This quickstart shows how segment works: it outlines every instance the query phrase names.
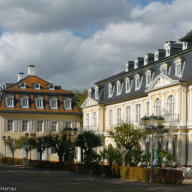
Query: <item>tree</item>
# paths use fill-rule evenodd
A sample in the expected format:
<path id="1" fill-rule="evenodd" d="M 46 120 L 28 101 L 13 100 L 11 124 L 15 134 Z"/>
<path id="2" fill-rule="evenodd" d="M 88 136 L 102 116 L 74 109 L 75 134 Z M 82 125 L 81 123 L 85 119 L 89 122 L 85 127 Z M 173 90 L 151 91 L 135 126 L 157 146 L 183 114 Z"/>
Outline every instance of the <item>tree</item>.
<path id="1" fill-rule="evenodd" d="M 157 162 L 158 166 L 162 166 L 162 163 L 167 163 L 167 162 L 172 160 L 173 158 L 173 156 L 170 152 L 162 150 L 157 150 Z"/>
<path id="2" fill-rule="evenodd" d="M 40 163 L 42 160 L 42 155 L 46 148 L 48 148 L 50 145 L 49 140 L 50 142 L 50 136 L 48 135 L 42 135 L 44 136 L 39 136 L 34 139 L 34 148 L 36 148 L 40 155 Z"/>
<path id="3" fill-rule="evenodd" d="M 18 139 L 17 144 L 18 148 L 24 148 L 26 152 L 26 158 L 28 158 L 28 153 L 31 152 L 31 151 L 34 147 L 34 139 L 33 138 L 29 138 L 25 136 L 22 136 Z M 31 154 L 30 156 L 30 161 L 31 159 Z"/>
<path id="4" fill-rule="evenodd" d="M 105 148 L 101 154 L 102 158 L 107 160 L 110 166 L 114 165 L 112 164 L 116 164 L 120 165 L 121 163 L 121 155 L 119 150 L 118 149 L 108 148 L 109 149 Z"/>
<path id="5" fill-rule="evenodd" d="M 113 138 L 117 145 L 117 146 L 120 150 L 122 162 L 122 166 L 125 166 L 126 162 L 126 156 L 129 157 L 133 157 L 132 155 L 134 151 L 138 150 L 138 144 L 140 140 L 143 135 L 143 132 L 139 129 L 135 128 L 132 124 L 127 124 L 123 123 L 122 125 L 116 127 L 112 130 L 110 130 L 108 131 L 109 135 Z M 131 159 L 129 158 L 127 158 L 129 164 L 131 164 Z"/>
<path id="6" fill-rule="evenodd" d="M 11 138 L 9 135 L 6 140 L 6 137 L 3 136 L 3 138 L 4 144 L 8 146 L 12 154 L 12 160 L 13 162 L 15 150 L 18 149 L 18 145 L 17 144 L 18 140 L 14 138 Z"/>
<path id="7" fill-rule="evenodd" d="M 50 147 L 51 147 L 55 148 L 57 155 L 58 155 L 60 164 L 62 165 L 63 161 L 73 161 L 75 156 L 75 144 L 73 142 L 72 143 L 70 138 L 68 139 L 66 134 L 63 132 L 59 133 L 61 134 L 50 135 L 49 138 L 49 143 Z"/>
<path id="8" fill-rule="evenodd" d="M 91 169 L 92 164 L 96 163 L 100 160 L 99 156 L 96 152 L 95 149 L 100 146 L 102 145 L 102 141 L 101 136 L 97 135 L 94 133 L 89 131 L 85 131 L 83 134 L 79 134 L 77 137 L 76 142 L 76 146 L 81 147 L 81 148 L 83 151 L 83 161 L 87 167 Z"/>

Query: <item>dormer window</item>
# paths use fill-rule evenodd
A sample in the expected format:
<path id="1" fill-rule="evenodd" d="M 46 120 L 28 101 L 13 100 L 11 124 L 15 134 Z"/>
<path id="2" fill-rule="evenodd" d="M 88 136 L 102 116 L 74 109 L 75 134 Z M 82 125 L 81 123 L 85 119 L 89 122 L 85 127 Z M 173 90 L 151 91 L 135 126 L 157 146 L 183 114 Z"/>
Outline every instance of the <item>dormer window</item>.
<path id="1" fill-rule="evenodd" d="M 130 92 L 131 88 L 131 82 L 129 78 L 126 78 L 125 81 L 126 93 Z"/>
<path id="2" fill-rule="evenodd" d="M 20 101 L 22 109 L 23 108 L 29 108 L 29 97 L 28 96 L 25 96 L 21 97 Z"/>
<path id="3" fill-rule="evenodd" d="M 159 57 L 159 53 L 157 51 L 155 54 L 155 61 L 157 61 Z"/>
<path id="4" fill-rule="evenodd" d="M 95 88 L 95 99 L 98 100 L 98 94 L 99 90 L 97 85 Z"/>
<path id="5" fill-rule="evenodd" d="M 52 84 L 48 84 L 47 87 L 47 89 L 51 90 L 55 90 L 54 87 L 54 85 Z"/>
<path id="6" fill-rule="evenodd" d="M 151 78 L 152 80 L 151 76 L 151 72 L 152 71 L 148 70 L 145 72 L 146 76 L 146 86 L 148 87 L 151 83 Z"/>
<path id="7" fill-rule="evenodd" d="M 44 107 L 44 103 L 43 105 L 44 101 L 44 98 L 42 97 L 37 97 L 35 100 L 35 104 L 37 109 L 43 109 Z"/>
<path id="8" fill-rule="evenodd" d="M 160 73 L 164 75 L 167 75 L 167 71 L 168 67 L 166 63 L 165 63 L 161 65 L 160 69 Z"/>
<path id="9" fill-rule="evenodd" d="M 14 107 L 14 96 L 10 95 L 6 97 L 6 107 Z"/>
<path id="10" fill-rule="evenodd" d="M 72 105 L 71 102 L 72 104 L 72 99 L 71 98 L 67 98 L 69 99 L 64 100 L 64 108 L 67 110 L 71 110 L 72 109 Z"/>
<path id="11" fill-rule="evenodd" d="M 58 99 L 55 97 L 53 97 L 49 100 L 50 104 L 50 108 L 53 109 L 58 109 Z"/>
<path id="12" fill-rule="evenodd" d="M 111 83 L 109 83 L 108 86 L 108 97 L 112 97 L 113 93 L 113 87 Z"/>
<path id="13" fill-rule="evenodd" d="M 39 83 L 35 83 L 34 85 L 33 83 L 33 88 L 36 89 L 40 89 L 40 84 Z"/>
<path id="14" fill-rule="evenodd" d="M 175 76 L 181 77 L 182 75 L 182 62 L 180 58 L 179 58 L 174 61 L 175 65 Z"/>
<path id="15" fill-rule="evenodd" d="M 121 81 L 120 83 L 119 79 L 116 83 L 117 89 L 117 95 L 120 95 L 122 91 Z"/>
<path id="16" fill-rule="evenodd" d="M 19 88 L 22 89 L 26 89 L 26 83 L 21 82 L 20 84 L 19 82 Z"/>
<path id="17" fill-rule="evenodd" d="M 135 90 L 139 90 L 141 87 L 141 78 L 139 74 L 136 74 L 135 77 Z"/>
<path id="18" fill-rule="evenodd" d="M 188 47 L 188 42 L 183 42 L 183 50 L 186 50 Z"/>
<path id="19" fill-rule="evenodd" d="M 134 69 L 138 68 L 138 60 L 135 60 L 134 67 Z"/>

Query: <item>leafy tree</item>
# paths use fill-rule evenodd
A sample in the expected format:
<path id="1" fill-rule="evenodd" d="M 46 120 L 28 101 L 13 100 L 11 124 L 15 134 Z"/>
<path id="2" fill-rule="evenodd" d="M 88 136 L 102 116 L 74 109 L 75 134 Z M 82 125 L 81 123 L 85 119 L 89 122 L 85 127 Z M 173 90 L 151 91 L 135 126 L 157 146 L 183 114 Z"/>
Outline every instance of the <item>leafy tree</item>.
<path id="1" fill-rule="evenodd" d="M 162 150 L 157 150 L 157 163 L 160 167 L 162 164 L 163 163 L 167 163 L 167 161 L 171 161 L 173 158 L 173 156 L 170 152 Z"/>
<path id="2" fill-rule="evenodd" d="M 17 144 L 18 140 L 14 138 L 11 138 L 9 135 L 7 139 L 4 137 L 3 138 L 4 144 L 8 146 L 12 154 L 12 161 L 14 158 L 14 154 L 16 149 L 18 149 L 18 145 Z"/>
<path id="3" fill-rule="evenodd" d="M 34 147 L 34 139 L 32 138 L 22 136 L 18 139 L 17 144 L 18 148 L 20 148 L 24 147 L 24 148 L 26 152 L 26 158 L 28 158 L 28 155 L 29 151 L 31 155 L 31 152 L 31 151 Z M 31 156 L 30 154 L 30 159 L 31 161 Z"/>
<path id="4" fill-rule="evenodd" d="M 48 148 L 50 145 L 50 141 L 49 143 L 50 139 L 50 135 L 42 135 L 44 136 L 39 136 L 34 139 L 34 148 L 36 148 L 40 155 L 40 163 L 42 160 L 42 155 L 46 148 Z"/>
<path id="5" fill-rule="evenodd" d="M 139 164 L 142 160 L 142 151 L 140 151 L 137 147 L 135 148 L 134 148 L 127 153 L 126 156 L 126 163 L 127 163 L 131 166 L 135 166 Z"/>
<path id="6" fill-rule="evenodd" d="M 96 163 L 100 160 L 100 156 L 96 153 L 95 149 L 100 146 L 102 145 L 102 141 L 101 136 L 97 135 L 94 133 L 89 131 L 85 131 L 83 134 L 79 134 L 77 137 L 76 142 L 76 146 L 81 147 L 81 148 L 83 151 L 83 161 L 87 167 L 91 169 L 92 164 Z"/>
<path id="7" fill-rule="evenodd" d="M 121 163 L 121 155 L 119 150 L 111 148 L 105 148 L 101 154 L 102 158 L 107 160 L 111 167 L 113 164 L 117 164 L 120 165 Z"/>
<path id="8" fill-rule="evenodd" d="M 108 131 L 109 135 L 113 138 L 117 145 L 120 150 L 122 162 L 122 166 L 125 166 L 126 162 L 126 157 L 133 157 L 134 152 L 137 150 L 138 150 L 137 147 L 140 140 L 143 135 L 143 132 L 139 129 L 135 128 L 132 124 L 127 124 L 123 123 L 122 125 L 116 127 L 112 130 L 110 130 Z M 131 164 L 131 161 L 133 161 L 129 158 L 127 158 L 129 164 Z"/>

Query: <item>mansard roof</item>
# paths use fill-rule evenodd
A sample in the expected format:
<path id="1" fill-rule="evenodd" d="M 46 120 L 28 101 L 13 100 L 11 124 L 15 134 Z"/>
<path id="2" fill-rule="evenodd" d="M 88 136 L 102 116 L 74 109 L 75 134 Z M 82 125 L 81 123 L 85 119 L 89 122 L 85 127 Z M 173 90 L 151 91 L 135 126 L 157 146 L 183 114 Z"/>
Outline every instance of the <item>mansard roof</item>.
<path id="1" fill-rule="evenodd" d="M 95 83 L 100 89 L 99 97 L 98 102 L 102 104 L 103 103 L 110 103 L 117 102 L 121 100 L 128 100 L 134 98 L 145 96 L 147 95 L 146 91 L 148 88 L 146 84 L 146 71 L 149 70 L 151 71 L 152 79 L 152 81 L 160 75 L 160 69 L 162 65 L 162 64 L 166 63 L 167 65 L 167 78 L 172 82 L 177 83 L 175 82 L 180 83 L 192 81 L 191 69 L 192 67 L 192 48 L 187 48 L 189 49 L 183 50 L 172 55 L 150 63 L 146 65 L 136 68 L 138 69 L 133 69 L 127 72 L 124 71 L 117 74 L 104 79 Z M 179 58 L 180 58 L 182 62 L 182 66 L 183 70 L 182 75 L 181 77 L 176 76 L 175 71 L 175 61 Z M 136 90 L 135 87 L 135 78 L 134 78 L 136 74 L 139 74 L 141 78 L 142 83 L 140 89 Z M 126 92 L 126 90 L 125 81 L 127 77 L 130 78 L 132 86 L 130 92 Z M 118 81 L 122 82 L 122 90 L 121 94 L 117 94 L 116 81 Z M 113 95 L 112 97 L 108 97 L 108 85 L 110 82 L 113 86 L 113 91 L 114 89 Z M 172 85 L 174 84 L 170 84 L 170 86 Z"/>

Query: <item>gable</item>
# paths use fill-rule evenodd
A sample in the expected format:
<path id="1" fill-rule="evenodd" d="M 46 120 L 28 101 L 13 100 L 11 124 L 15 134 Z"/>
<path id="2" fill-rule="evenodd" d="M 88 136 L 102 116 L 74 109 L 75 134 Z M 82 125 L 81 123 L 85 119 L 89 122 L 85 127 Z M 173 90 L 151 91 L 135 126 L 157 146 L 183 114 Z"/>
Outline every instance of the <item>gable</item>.
<path id="1" fill-rule="evenodd" d="M 145 90 L 145 92 L 150 92 L 157 89 L 163 88 L 169 86 L 174 85 L 179 83 L 179 80 L 174 80 L 169 77 L 165 75 L 161 75 L 163 74 L 159 75 L 155 78 L 153 82 L 148 89 Z"/>
<path id="2" fill-rule="evenodd" d="M 87 97 L 85 101 L 82 103 L 81 108 L 84 108 L 96 105 L 98 105 L 98 102 L 95 100 L 89 97 Z"/>

